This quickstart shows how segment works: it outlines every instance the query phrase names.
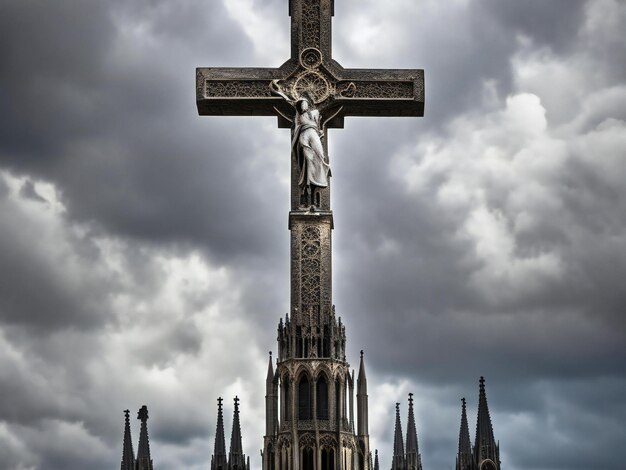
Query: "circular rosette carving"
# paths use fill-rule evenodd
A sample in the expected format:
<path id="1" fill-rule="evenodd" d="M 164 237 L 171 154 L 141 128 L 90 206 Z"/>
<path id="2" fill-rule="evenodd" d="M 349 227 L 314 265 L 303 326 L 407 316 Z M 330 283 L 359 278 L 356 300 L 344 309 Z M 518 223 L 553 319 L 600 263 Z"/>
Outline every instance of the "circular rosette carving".
<path id="1" fill-rule="evenodd" d="M 309 95 L 314 104 L 319 104 L 329 97 L 331 93 L 331 88 L 325 77 L 318 72 L 314 71 L 307 71 L 298 76 L 293 86 L 292 95 L 297 99 L 305 98 Z"/>
<path id="2" fill-rule="evenodd" d="M 301 52 L 300 57 L 300 62 L 302 66 L 308 69 L 315 68 L 321 64 L 322 60 L 322 53 L 316 48 L 306 48 Z"/>

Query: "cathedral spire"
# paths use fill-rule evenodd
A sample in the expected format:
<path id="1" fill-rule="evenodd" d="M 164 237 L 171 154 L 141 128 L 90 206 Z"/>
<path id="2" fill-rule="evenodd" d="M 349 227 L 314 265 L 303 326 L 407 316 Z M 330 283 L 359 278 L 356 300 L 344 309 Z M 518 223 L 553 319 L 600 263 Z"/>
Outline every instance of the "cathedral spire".
<path id="1" fill-rule="evenodd" d="M 273 382 L 274 376 L 273 364 L 272 359 L 272 353 L 270 350 L 269 355 L 268 366 L 268 370 L 266 380 L 266 388 L 268 391 L 271 390 Z"/>
<path id="2" fill-rule="evenodd" d="M 228 470 L 244 470 L 246 467 L 246 459 L 243 452 L 241 430 L 239 412 L 239 399 L 236 395 L 234 399 L 234 410 L 232 427 L 230 447 L 228 463 Z"/>
<path id="3" fill-rule="evenodd" d="M 414 415 L 413 402 L 413 393 L 409 393 L 409 406 L 407 427 L 406 446 L 406 452 L 407 470 L 421 470 L 421 457 L 419 453 L 419 449 Z"/>
<path id="4" fill-rule="evenodd" d="M 211 470 L 226 470 L 228 465 L 225 444 L 224 429 L 222 403 L 223 399 L 219 396 L 218 401 L 218 413 L 215 438 L 214 449 L 213 455 L 211 459 Z"/>
<path id="5" fill-rule="evenodd" d="M 473 470 L 472 459 L 472 454 L 469 430 L 466 409 L 466 402 L 465 398 L 462 398 L 462 408 L 460 430 L 459 435 L 457 459 L 456 466 L 456 470 Z"/>
<path id="6" fill-rule="evenodd" d="M 374 469 L 375 470 L 380 470 L 379 464 L 378 451 L 376 448 L 375 452 Z"/>
<path id="7" fill-rule="evenodd" d="M 403 437 L 400 416 L 400 411 L 399 409 L 400 403 L 396 403 L 396 418 L 395 422 L 394 443 L 394 451 L 391 470 L 406 470 L 406 460 L 404 450 Z"/>
<path id="8" fill-rule="evenodd" d="M 365 371 L 364 358 L 364 352 L 362 349 L 360 352 L 360 363 L 359 372 L 357 380 L 357 393 L 362 395 L 367 396 L 367 380 Z"/>
<path id="9" fill-rule="evenodd" d="M 125 422 L 123 444 L 123 450 L 121 464 L 121 470 L 135 470 L 135 460 L 134 451 L 132 443 L 130 425 L 130 413 L 129 409 L 124 411 L 125 417 Z"/>
<path id="10" fill-rule="evenodd" d="M 362 463 L 360 467 L 363 470 L 370 470 L 372 465 L 371 460 L 371 453 L 369 443 L 368 407 L 367 382 L 364 360 L 364 353 L 361 349 L 360 356 L 360 363 L 357 381 L 357 391 L 356 395 L 357 405 L 357 434 L 360 451 L 363 456 Z"/>
<path id="11" fill-rule="evenodd" d="M 269 352 L 268 370 L 266 380 L 266 436 L 272 436 L 276 433 L 278 426 L 278 421 L 277 388 L 275 385 L 273 364 L 272 359 L 272 351 Z"/>
<path id="12" fill-rule="evenodd" d="M 368 436 L 368 406 L 367 383 L 364 361 L 364 354 L 361 350 L 360 357 L 360 364 L 357 382 L 357 436 Z"/>
<path id="13" fill-rule="evenodd" d="M 143 405 L 138 412 L 138 418 L 141 422 L 139 442 L 137 455 L 136 470 L 153 470 L 153 464 L 150 453 L 150 447 L 147 427 L 148 413 L 147 405 Z"/>
<path id="14" fill-rule="evenodd" d="M 483 467 L 487 470 L 498 470 L 500 465 L 499 458 L 499 446 L 495 440 L 487 400 L 485 388 L 485 380 L 483 376 L 480 378 L 478 411 L 474 449 L 474 456 L 477 467 L 482 469 Z M 483 461 L 492 461 L 487 463 L 483 466 Z"/>

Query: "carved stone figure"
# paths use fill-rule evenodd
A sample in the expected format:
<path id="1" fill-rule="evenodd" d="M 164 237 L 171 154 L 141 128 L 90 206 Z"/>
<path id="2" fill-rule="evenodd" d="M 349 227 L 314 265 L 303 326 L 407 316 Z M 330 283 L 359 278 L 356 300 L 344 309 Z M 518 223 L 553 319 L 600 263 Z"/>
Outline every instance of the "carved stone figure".
<path id="1" fill-rule="evenodd" d="M 319 188 L 328 187 L 331 174 L 329 162 L 322 141 L 324 134 L 320 111 L 315 107 L 315 99 L 308 90 L 302 92 L 296 100 L 292 98 L 282 89 L 276 79 L 269 84 L 272 92 L 284 98 L 289 104 L 293 106 L 295 115 L 293 120 L 286 116 L 284 117 L 293 123 L 292 150 L 292 156 L 297 163 L 299 171 L 298 184 L 301 196 L 301 206 L 319 206 Z"/>
<path id="2" fill-rule="evenodd" d="M 322 144 L 323 131 L 320 127 L 320 113 L 306 97 L 296 102 L 296 110 L 295 125 L 292 142 L 292 148 L 298 163 L 300 174 L 298 183 L 308 202 L 313 203 L 311 199 L 314 187 L 327 187 L 330 174 L 330 166 Z"/>

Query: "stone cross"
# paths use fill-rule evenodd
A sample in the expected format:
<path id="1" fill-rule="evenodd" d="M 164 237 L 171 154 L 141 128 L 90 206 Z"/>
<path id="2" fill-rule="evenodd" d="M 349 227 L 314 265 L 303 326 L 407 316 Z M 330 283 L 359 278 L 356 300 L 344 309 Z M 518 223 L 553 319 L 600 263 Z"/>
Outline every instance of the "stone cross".
<path id="1" fill-rule="evenodd" d="M 291 210 L 289 214 L 289 229 L 291 233 L 291 311 L 278 326 L 278 350 L 276 375 L 270 367 L 266 400 L 266 433 L 264 437 L 263 470 L 286 468 L 293 470 L 314 468 L 311 448 L 318 448 L 318 460 L 328 451 L 326 467 L 347 470 L 372 470 L 367 427 L 360 422 L 367 413 L 366 395 L 357 394 L 359 436 L 354 434 L 352 403 L 354 378 L 350 373 L 345 351 L 346 335 L 341 318 L 337 319 L 332 299 L 332 279 L 331 240 L 333 216 L 330 206 L 330 164 L 325 130 L 329 128 L 342 128 L 345 116 L 422 116 L 424 108 L 423 70 L 345 69 L 331 58 L 331 23 L 335 0 L 288 0 L 291 20 L 291 57 L 279 68 L 197 68 L 196 73 L 197 108 L 200 115 L 228 115 L 277 116 L 279 127 L 291 128 Z M 322 381 L 303 389 L 282 381 L 298 367 L 303 367 L 309 377 L 325 377 L 323 370 L 333 370 L 337 377 L 346 378 L 327 388 L 326 401 L 317 399 L 317 393 L 323 394 Z M 358 450 L 364 458 L 358 466 L 355 452 L 344 453 L 344 447 Z M 328 447 L 320 454 L 319 450 L 322 442 Z M 238 398 L 235 398 L 235 413 L 238 414 Z M 283 414 L 279 422 L 278 409 Z"/>
<path id="2" fill-rule="evenodd" d="M 278 127 L 298 129 L 298 112 L 294 113 L 294 106 L 298 100 L 306 99 L 310 108 L 316 109 L 320 116 L 312 123 L 318 128 L 321 146 L 316 154 L 324 153 L 325 163 L 308 170 L 306 176 L 302 167 L 306 155 L 292 163 L 292 210 L 313 206 L 320 210 L 330 210 L 330 192 L 326 176 L 330 176 L 326 140 L 323 132 L 328 128 L 342 128 L 345 116 L 424 116 L 424 82 L 423 69 L 346 69 L 332 59 L 331 40 L 331 19 L 334 14 L 334 0 L 289 0 L 289 14 L 291 18 L 291 57 L 279 68 L 196 68 L 196 96 L 199 115 L 278 116 Z M 318 142 L 313 142 L 313 151 Z"/>
<path id="3" fill-rule="evenodd" d="M 286 320 L 297 339 L 292 338 L 279 353 L 277 360 L 282 362 L 288 355 L 311 358 L 332 356 L 345 359 L 345 339 L 341 322 L 336 322 L 332 296 L 331 234 L 334 218 L 330 206 L 330 164 L 325 131 L 329 128 L 342 128 L 345 116 L 424 116 L 424 70 L 345 69 L 331 57 L 331 22 L 334 11 L 334 0 L 289 0 L 289 14 L 291 18 L 291 57 L 279 68 L 197 68 L 196 73 L 196 88 L 197 106 L 200 115 L 277 116 L 279 127 L 292 129 L 291 210 L 289 216 L 289 229 L 291 233 L 291 321 Z"/>

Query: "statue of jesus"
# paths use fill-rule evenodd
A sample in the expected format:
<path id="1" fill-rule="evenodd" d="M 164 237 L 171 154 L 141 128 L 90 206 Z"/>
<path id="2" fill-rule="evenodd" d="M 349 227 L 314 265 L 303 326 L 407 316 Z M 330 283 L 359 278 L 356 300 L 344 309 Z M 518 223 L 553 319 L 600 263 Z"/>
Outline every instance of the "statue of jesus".
<path id="1" fill-rule="evenodd" d="M 301 193 L 301 204 L 305 206 L 319 206 L 319 188 L 324 188 L 328 186 L 331 174 L 328 159 L 324 152 L 324 148 L 321 140 L 324 136 L 323 127 L 319 111 L 315 106 L 311 95 L 305 92 L 302 97 L 296 100 L 291 99 L 280 87 L 275 80 L 271 87 L 272 91 L 282 97 L 295 108 L 295 117 L 292 121 L 294 125 L 292 144 L 292 155 L 298 165 L 299 173 L 298 183 Z"/>

